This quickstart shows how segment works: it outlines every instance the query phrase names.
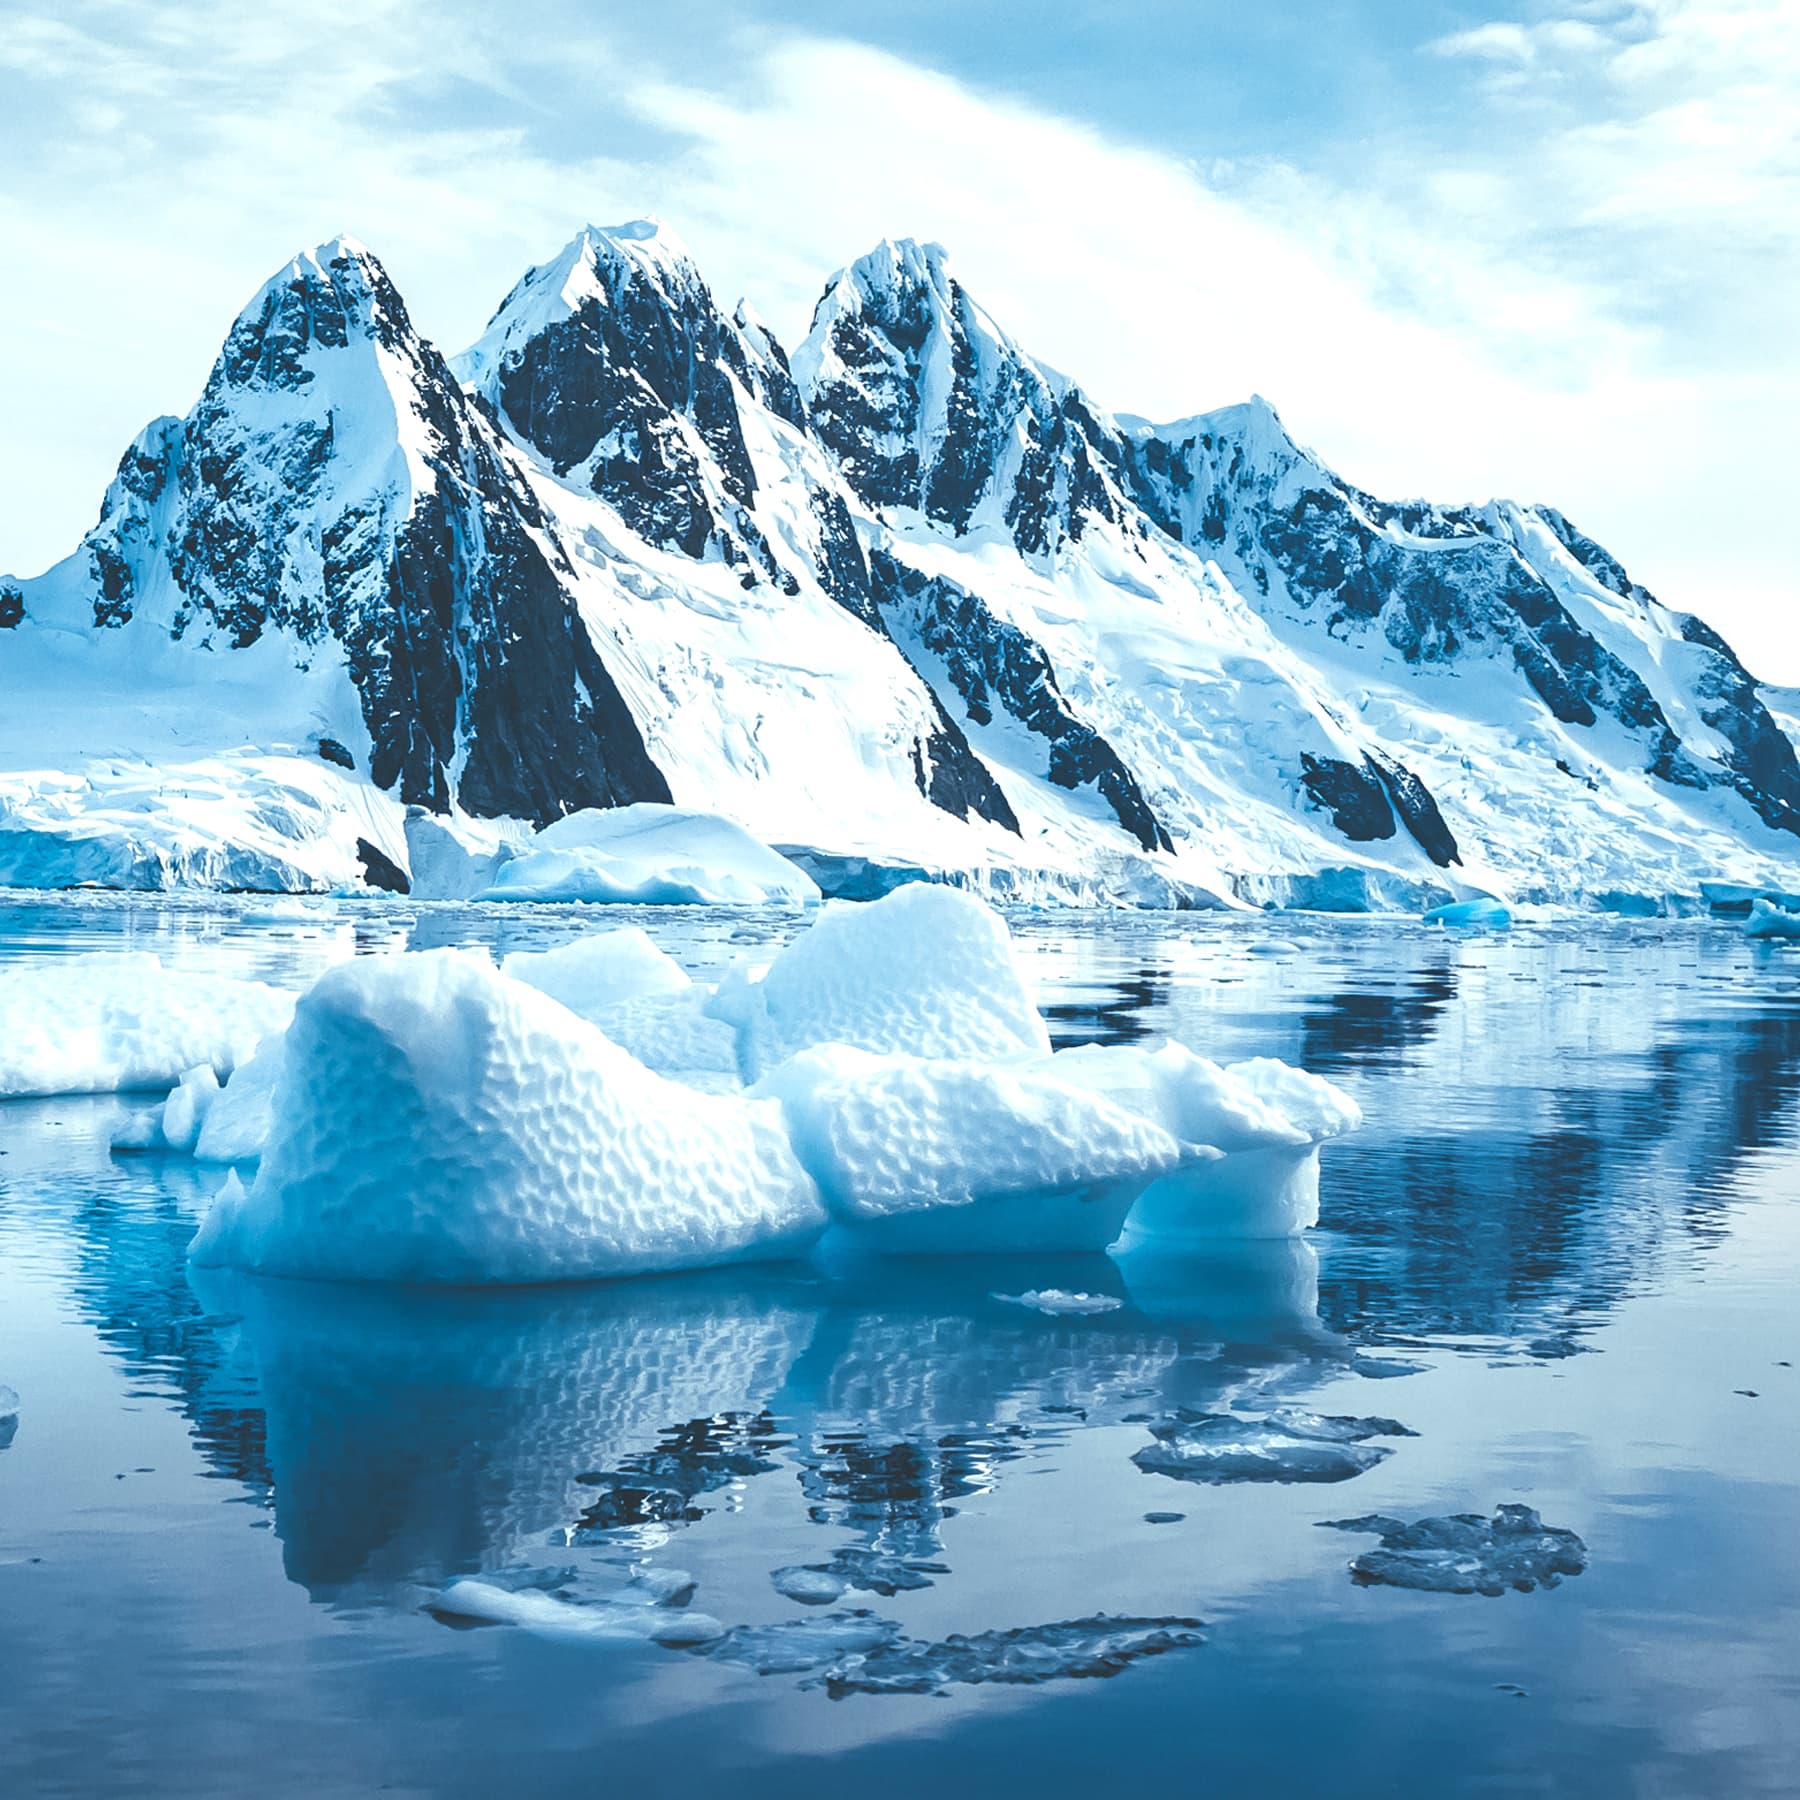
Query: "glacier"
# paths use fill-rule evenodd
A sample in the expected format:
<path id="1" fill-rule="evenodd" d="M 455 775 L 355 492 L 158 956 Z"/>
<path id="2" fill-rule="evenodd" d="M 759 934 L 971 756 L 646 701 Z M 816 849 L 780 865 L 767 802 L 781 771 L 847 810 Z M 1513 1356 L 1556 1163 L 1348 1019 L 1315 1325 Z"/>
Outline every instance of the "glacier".
<path id="1" fill-rule="evenodd" d="M 191 411 L 151 422 L 126 450 L 92 531 L 50 571 L 0 581 L 0 884 L 598 899 L 866 898 L 923 879 L 1019 902 L 1421 911 L 1486 903 L 1693 911 L 1800 892 L 1800 775 L 1790 697 L 1757 681 L 1704 621 L 1666 606 L 1553 506 L 1382 500 L 1336 475 L 1261 398 L 1163 424 L 1109 412 L 1011 337 L 934 245 L 888 240 L 832 275 L 792 356 L 746 303 L 727 309 L 665 223 L 588 226 L 507 292 L 475 346 L 448 358 L 421 332 L 377 256 L 353 238 L 332 239 L 278 269 L 240 312 Z M 713 851 L 618 842 L 641 808 L 675 808 Z"/>

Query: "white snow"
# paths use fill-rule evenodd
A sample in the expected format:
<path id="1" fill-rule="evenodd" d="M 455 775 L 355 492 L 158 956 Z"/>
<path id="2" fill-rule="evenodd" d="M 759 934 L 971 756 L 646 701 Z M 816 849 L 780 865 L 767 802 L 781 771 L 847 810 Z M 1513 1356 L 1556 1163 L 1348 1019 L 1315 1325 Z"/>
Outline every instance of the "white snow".
<path id="1" fill-rule="evenodd" d="M 910 884 L 871 904 L 833 903 L 777 958 L 759 982 L 742 975 L 722 983 L 711 1011 L 739 1027 L 745 1071 L 753 1080 L 802 1049 L 834 1042 L 867 1051 L 941 1059 L 981 1059 L 1047 1052 L 1050 1039 L 1001 917 L 973 896 L 934 885 Z"/>
<path id="2" fill-rule="evenodd" d="M 609 810 L 586 809 L 549 824 L 497 868 L 481 899 L 652 904 L 803 904 L 819 900 L 819 889 L 808 875 L 734 823 L 716 814 L 646 802 Z"/>
<path id="3" fill-rule="evenodd" d="M 164 969 L 155 955 L 142 952 L 108 952 L 62 958 L 44 966 L 0 974 L 0 1098 L 172 1088 L 200 1064 L 222 1077 L 248 1058 L 264 1036 L 285 1026 L 294 1003 L 293 995 L 258 982 Z"/>
<path id="4" fill-rule="evenodd" d="M 653 1074 L 565 1007 L 468 952 L 434 951 L 354 960 L 330 971 L 301 999 L 285 1041 L 268 1143 L 251 1187 L 230 1175 L 191 1248 L 196 1262 L 299 1277 L 417 1283 L 536 1282 L 651 1272 L 794 1254 L 817 1236 L 827 1222 L 813 1182 L 796 1160 L 774 1104 L 702 1094 Z"/>

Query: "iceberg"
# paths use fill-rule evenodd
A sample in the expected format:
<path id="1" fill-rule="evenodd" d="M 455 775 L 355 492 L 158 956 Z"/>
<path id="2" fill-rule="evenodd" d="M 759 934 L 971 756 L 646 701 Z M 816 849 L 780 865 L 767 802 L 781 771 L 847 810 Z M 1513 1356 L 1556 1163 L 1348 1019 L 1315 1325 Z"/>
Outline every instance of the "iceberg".
<path id="1" fill-rule="evenodd" d="M 858 1242 L 897 1255 L 1100 1250 L 1112 1244 L 1147 1181 L 1178 1165 L 1181 1149 L 1164 1129 L 1102 1096 L 1065 1083 L 1040 1066 L 970 1061 L 933 1061 L 832 1046 L 802 1052 L 750 1091 L 781 1100 L 796 1152 L 815 1179 L 837 1225 Z"/>
<path id="2" fill-rule="evenodd" d="M 1427 1518 L 1411 1523 L 1380 1515 L 1322 1522 L 1325 1528 L 1379 1534 L 1381 1547 L 1359 1554 L 1349 1565 L 1359 1585 L 1388 1585 L 1430 1592 L 1499 1596 L 1509 1588 L 1524 1592 L 1558 1586 L 1562 1577 L 1582 1574 L 1587 1564 L 1587 1547 L 1572 1530 L 1544 1526 L 1536 1510 L 1520 1504 L 1501 1504 L 1491 1521 L 1476 1513 Z"/>
<path id="3" fill-rule="evenodd" d="M 913 883 L 871 903 L 830 902 L 802 935 L 779 954 L 759 982 L 739 970 L 722 983 L 710 1011 L 738 1028 L 746 1077 L 754 1082 L 800 1051 L 832 1043 L 870 1052 L 934 1059 L 990 1060 L 1049 1052 L 1049 1035 L 1002 918 L 981 900 L 952 888 Z"/>
<path id="4" fill-rule="evenodd" d="M 155 955 L 141 952 L 103 952 L 62 958 L 52 964 L 0 976 L 0 1099 L 173 1088 L 202 1064 L 221 1079 L 250 1056 L 265 1036 L 286 1026 L 295 996 L 259 982 L 165 969 Z"/>
<path id="5" fill-rule="evenodd" d="M 821 892 L 808 874 L 739 826 L 719 815 L 649 801 L 610 809 L 583 809 L 546 826 L 494 867 L 490 884 L 474 897 L 487 900 L 581 902 L 670 905 L 807 904 L 818 902 Z"/>
<path id="6" fill-rule="evenodd" d="M 230 1176 L 192 1244 L 193 1261 L 294 1277 L 410 1283 L 538 1282 L 664 1271 L 793 1254 L 811 1244 L 827 1222 L 815 1185 L 796 1159 L 775 1104 L 699 1093 L 655 1074 L 553 999 L 496 971 L 485 957 L 453 950 L 356 960 L 329 971 L 300 1001 L 285 1042 L 270 1135 L 252 1186 Z"/>
<path id="7" fill-rule="evenodd" d="M 1760 897 L 1753 900 L 1743 928 L 1745 936 L 1756 939 L 1800 939 L 1800 913 L 1791 912 Z"/>

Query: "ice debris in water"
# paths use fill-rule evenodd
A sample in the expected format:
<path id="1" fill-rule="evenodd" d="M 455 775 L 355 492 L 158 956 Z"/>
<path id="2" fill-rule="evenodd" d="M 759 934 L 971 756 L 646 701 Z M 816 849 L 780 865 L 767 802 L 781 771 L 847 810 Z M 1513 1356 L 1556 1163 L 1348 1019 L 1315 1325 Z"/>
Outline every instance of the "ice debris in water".
<path id="1" fill-rule="evenodd" d="M 230 1176 L 192 1245 L 195 1261 L 294 1276 L 403 1282 L 539 1282 L 696 1267 L 803 1250 L 827 1223 L 813 1181 L 798 1163 L 774 1105 L 698 1093 L 654 1074 L 558 1003 L 466 952 L 438 951 L 352 961 L 330 971 L 301 999 L 287 1037 L 275 1121 L 252 1187 Z"/>
<path id="2" fill-rule="evenodd" d="M 1357 1375 L 1371 1379 L 1394 1379 L 1429 1372 L 1429 1365 L 1397 1358 L 1378 1358 L 1359 1354 L 1352 1357 L 1350 1367 Z"/>
<path id="3" fill-rule="evenodd" d="M 0 1450 L 7 1448 L 16 1434 L 19 1422 L 21 1403 L 18 1393 L 6 1384 L 0 1384 Z"/>
<path id="4" fill-rule="evenodd" d="M 736 824 L 720 815 L 645 801 L 612 809 L 583 809 L 547 825 L 495 866 L 490 885 L 477 897 L 486 900 L 718 905 L 817 902 L 820 892 L 809 875 Z"/>
<path id="5" fill-rule="evenodd" d="M 1201 1621 L 1189 1618 L 1094 1617 L 1021 1628 L 952 1635 L 938 1642 L 906 1638 L 897 1624 L 856 1610 L 767 1626 L 739 1626 L 701 1652 L 710 1658 L 754 1669 L 758 1674 L 807 1673 L 835 1699 L 854 1693 L 937 1694 L 955 1685 L 1034 1685 L 1059 1679 L 1112 1677 L 1136 1661 L 1204 1642 Z"/>
<path id="6" fill-rule="evenodd" d="M 1365 1441 L 1377 1437 L 1409 1437 L 1417 1434 L 1393 1419 L 1318 1415 L 1297 1409 L 1279 1408 L 1260 1418 L 1231 1414 L 1196 1414 L 1184 1410 L 1150 1426 L 1155 1442 L 1134 1454 L 1133 1461 L 1146 1472 L 1213 1484 L 1245 1482 L 1331 1483 L 1350 1479 L 1377 1465 L 1391 1453 L 1390 1448 Z"/>
<path id="7" fill-rule="evenodd" d="M 1320 1522 L 1328 1529 L 1379 1534 L 1381 1547 L 1359 1554 L 1350 1565 L 1354 1579 L 1362 1585 L 1388 1585 L 1431 1592 L 1498 1596 L 1510 1588 L 1523 1592 L 1557 1586 L 1563 1577 L 1578 1575 L 1587 1567 L 1587 1547 L 1572 1530 L 1544 1526 L 1536 1510 L 1520 1504 L 1501 1504 L 1491 1521 L 1476 1513 L 1425 1518 L 1410 1524 L 1383 1514 Z"/>
<path id="8" fill-rule="evenodd" d="M 902 1558 L 870 1547 L 854 1546 L 839 1549 L 828 1563 L 782 1567 L 770 1573 L 773 1586 L 786 1597 L 807 1605 L 831 1604 L 852 1588 L 890 1598 L 894 1593 L 931 1587 L 935 1576 L 949 1571 L 943 1563 Z"/>
<path id="9" fill-rule="evenodd" d="M 932 1059 L 990 1060 L 1049 1051 L 1048 1033 L 1017 959 L 1005 922 L 978 898 L 946 887 L 912 883 L 871 904 L 831 902 L 803 935 L 781 952 L 759 982 L 740 973 L 721 984 L 711 1009 L 739 1029 L 746 1074 L 755 1080 L 802 1049 L 827 1044 Z"/>
<path id="10" fill-rule="evenodd" d="M 803 1051 L 750 1092 L 780 1099 L 797 1152 L 816 1178 L 837 1223 L 875 1247 L 907 1254 L 952 1252 L 1101 1250 L 1114 1241 L 1146 1180 L 1177 1165 L 1179 1148 L 1160 1127 L 1096 1094 L 1070 1088 L 1041 1067 L 968 1061 L 930 1061 L 834 1046 Z"/>
<path id="11" fill-rule="evenodd" d="M 624 1457 L 615 1469 L 584 1472 L 574 1478 L 579 1486 L 597 1491 L 568 1535 L 576 1543 L 602 1541 L 618 1529 L 650 1523 L 693 1522 L 704 1515 L 693 1503 L 697 1497 L 779 1467 L 766 1452 L 791 1441 L 770 1415 L 762 1413 L 751 1415 L 725 1414 L 666 1430 L 653 1449 Z"/>
<path id="12" fill-rule="evenodd" d="M 1750 911 L 1744 922 L 1743 930 L 1746 936 L 1757 939 L 1800 939 L 1800 914 L 1788 911 L 1762 898 L 1752 900 Z"/>
<path id="13" fill-rule="evenodd" d="M 1504 903 L 1493 897 L 1482 896 L 1447 904 L 1430 909 L 1423 914 L 1423 922 L 1440 924 L 1448 927 L 1502 929 L 1512 925 L 1512 912 Z"/>
<path id="14" fill-rule="evenodd" d="M 1116 1310 L 1123 1304 L 1118 1297 L 1050 1288 L 1039 1290 L 1028 1290 L 1019 1294 L 994 1293 L 991 1297 L 997 1301 L 1030 1309 L 1052 1316 L 1080 1316 L 1095 1315 Z"/>
<path id="15" fill-rule="evenodd" d="M 294 1004 L 293 995 L 258 982 L 164 969 L 155 954 L 107 952 L 61 958 L 49 965 L 0 975 L 0 1099 L 76 1093 L 168 1089 L 201 1064 L 221 1078 L 247 1059 L 264 1036 L 285 1026 Z"/>
<path id="16" fill-rule="evenodd" d="M 430 1610 L 449 1618 L 518 1626 L 555 1638 L 617 1642 L 644 1641 L 684 1648 L 715 1642 L 725 1635 L 723 1624 L 708 1615 L 683 1609 L 678 1602 L 665 1598 L 669 1586 L 638 1582 L 598 1600 L 586 1602 L 528 1589 L 513 1589 L 471 1577 L 451 1583 L 434 1601 Z M 691 1578 L 679 1576 L 678 1590 L 683 1596 L 693 1593 Z"/>

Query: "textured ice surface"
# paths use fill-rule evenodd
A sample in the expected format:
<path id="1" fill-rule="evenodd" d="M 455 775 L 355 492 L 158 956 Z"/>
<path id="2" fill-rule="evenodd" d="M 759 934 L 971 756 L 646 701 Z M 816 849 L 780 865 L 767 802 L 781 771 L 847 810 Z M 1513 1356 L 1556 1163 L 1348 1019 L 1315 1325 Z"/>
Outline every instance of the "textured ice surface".
<path id="1" fill-rule="evenodd" d="M 1520 1504 L 1502 1504 L 1490 1521 L 1477 1513 L 1432 1517 L 1409 1523 L 1380 1514 L 1322 1522 L 1327 1528 L 1380 1534 L 1380 1547 L 1358 1555 L 1350 1565 L 1354 1578 L 1363 1585 L 1389 1585 L 1432 1592 L 1498 1596 L 1510 1588 L 1527 1593 L 1537 1586 L 1556 1587 L 1564 1576 L 1580 1575 L 1587 1566 L 1587 1547 L 1572 1530 L 1544 1526 L 1536 1510 Z"/>
<path id="2" fill-rule="evenodd" d="M 1144 1471 L 1213 1484 L 1248 1482 L 1329 1483 L 1349 1479 L 1375 1466 L 1391 1453 L 1388 1448 L 1366 1442 L 1369 1438 L 1416 1435 L 1392 1419 L 1316 1415 L 1295 1409 L 1277 1409 L 1261 1419 L 1237 1414 L 1176 1415 L 1151 1426 L 1156 1442 L 1134 1454 L 1133 1461 Z"/>
<path id="3" fill-rule="evenodd" d="M 1480 897 L 1431 908 L 1423 914 L 1424 921 L 1453 927 L 1498 929 L 1508 927 L 1512 922 L 1512 912 L 1503 902 L 1490 897 Z"/>
<path id="4" fill-rule="evenodd" d="M 826 1223 L 814 1184 L 795 1159 L 775 1105 L 700 1094 L 650 1072 L 567 1009 L 469 953 L 440 951 L 357 960 L 329 971 L 300 1002 L 285 1044 L 269 1141 L 250 1189 L 230 1177 L 193 1243 L 194 1260 L 287 1275 L 396 1282 L 529 1282 L 650 1272 L 788 1254 L 806 1246 Z"/>
<path id="5" fill-rule="evenodd" d="M 1111 1677 L 1138 1660 L 1204 1642 L 1201 1621 L 1185 1618 L 1094 1617 L 1021 1628 L 952 1635 L 938 1642 L 907 1638 L 896 1623 L 854 1610 L 766 1626 L 739 1626 L 702 1652 L 715 1660 L 742 1665 L 762 1674 L 808 1673 L 835 1698 L 854 1693 L 934 1694 L 956 1685 L 1034 1685 L 1058 1679 Z"/>
<path id="6" fill-rule="evenodd" d="M 672 1647 L 690 1647 L 716 1641 L 724 1635 L 724 1627 L 712 1617 L 665 1604 L 653 1589 L 642 1589 L 586 1603 L 531 1590 L 514 1590 L 475 1578 L 453 1582 L 436 1599 L 431 1610 L 453 1618 L 520 1626 L 549 1637 L 619 1642 L 648 1641 Z"/>
<path id="7" fill-rule="evenodd" d="M 817 1565 L 797 1566 L 789 1565 L 771 1571 L 771 1583 L 783 1597 L 803 1605 L 830 1605 L 841 1599 L 849 1584 L 827 1566 Z"/>
<path id="8" fill-rule="evenodd" d="M 790 1060 L 752 1091 L 781 1098 L 797 1154 L 816 1180 L 835 1220 L 879 1248 L 908 1254 L 972 1251 L 1102 1249 L 1113 1241 L 1143 1184 L 1179 1162 L 1179 1148 L 1165 1130 L 1097 1094 L 1069 1086 L 1040 1068 L 966 1061 L 928 1061 L 830 1046 L 804 1052 Z"/>
<path id="9" fill-rule="evenodd" d="M 1117 1310 L 1123 1303 L 1117 1297 L 1050 1288 L 1039 1290 L 1028 1290 L 1016 1295 L 994 1293 L 993 1299 L 1053 1316 L 1088 1316 Z"/>
<path id="10" fill-rule="evenodd" d="M 638 927 L 632 926 L 597 932 L 544 952 L 517 952 L 506 956 L 501 963 L 502 973 L 539 989 L 590 1022 L 603 1024 L 602 1014 L 608 1009 L 643 998 L 676 994 L 690 986 L 689 976 Z"/>
<path id="11" fill-rule="evenodd" d="M 597 1009 L 592 1020 L 615 1042 L 648 1067 L 681 1082 L 711 1092 L 736 1092 L 742 1090 L 737 1033 L 729 1024 L 709 1015 L 707 991 L 692 985 L 682 991 L 650 995 Z"/>
<path id="12" fill-rule="evenodd" d="M 912 883 L 871 904 L 833 903 L 776 959 L 760 982 L 727 979 L 715 997 L 712 1011 L 740 1028 L 745 1074 L 754 1080 L 800 1050 L 832 1042 L 871 1051 L 940 1059 L 996 1059 L 1049 1050 L 1048 1035 L 1002 919 L 979 899 L 947 887 Z"/>
<path id="13" fill-rule="evenodd" d="M 1152 1048 L 1094 1046 L 1065 1051 L 1048 1060 L 1058 1076 L 1108 1097 L 1166 1129 L 1182 1146 L 1180 1166 L 1148 1184 L 1126 1219 L 1125 1240 L 1174 1242 L 1290 1236 L 1316 1223 L 1318 1206 L 1318 1142 L 1358 1126 L 1362 1116 L 1354 1101 L 1329 1081 L 1273 1059 L 1259 1058 L 1223 1068 L 1177 1043 Z"/>
<path id="14" fill-rule="evenodd" d="M 122 952 L 65 957 L 47 966 L 0 975 L 0 1098 L 171 1088 L 201 1063 L 222 1077 L 248 1057 L 265 1035 L 285 1025 L 294 1003 L 293 995 L 257 982 L 165 970 L 152 953 Z"/>
<path id="15" fill-rule="evenodd" d="M 820 892 L 810 876 L 736 824 L 720 815 L 645 802 L 606 810 L 586 809 L 551 823 L 497 866 L 482 898 L 497 900 L 577 901 L 647 904 L 816 903 Z"/>
<path id="16" fill-rule="evenodd" d="M 1744 924 L 1745 936 L 1763 939 L 1800 939 L 1800 913 L 1790 912 L 1761 898 L 1755 898 Z"/>

